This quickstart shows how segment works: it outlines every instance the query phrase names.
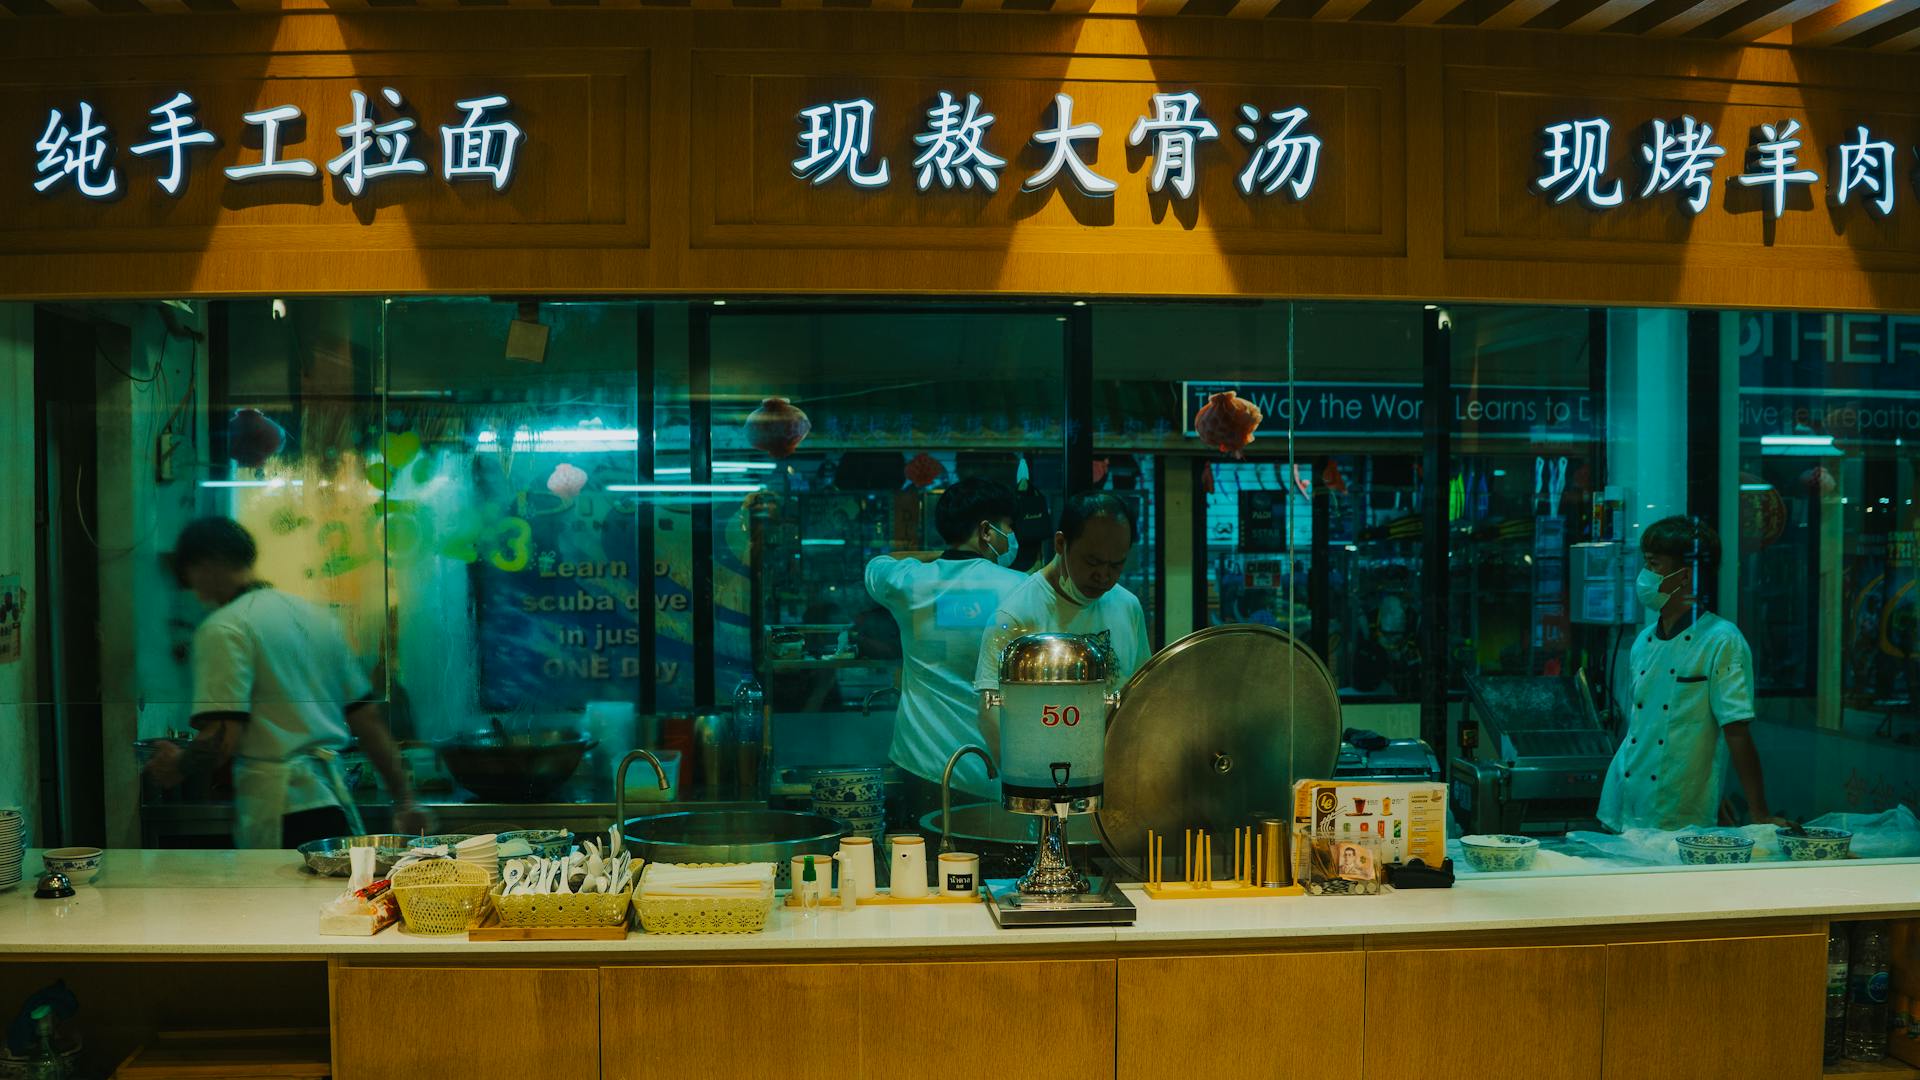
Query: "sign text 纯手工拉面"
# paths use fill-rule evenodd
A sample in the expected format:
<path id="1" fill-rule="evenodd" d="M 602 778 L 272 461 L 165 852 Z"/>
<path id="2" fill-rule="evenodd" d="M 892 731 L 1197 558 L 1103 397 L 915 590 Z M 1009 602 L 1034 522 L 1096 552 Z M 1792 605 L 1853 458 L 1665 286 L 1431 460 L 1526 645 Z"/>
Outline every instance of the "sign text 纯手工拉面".
<path id="1" fill-rule="evenodd" d="M 114 129 L 83 99 L 68 109 L 52 108 L 35 146 L 34 190 L 51 196 L 69 189 L 94 200 L 114 199 L 126 191 L 114 152 Z M 383 87 L 378 104 L 361 90 L 351 90 L 352 120 L 335 129 L 343 149 L 323 165 L 356 198 L 385 176 L 429 174 L 430 168 L 412 144 L 417 125 L 399 91 Z M 500 191 L 511 184 L 524 132 L 506 116 L 512 104 L 503 94 L 460 99 L 461 122 L 440 126 L 440 174 L 447 182 L 481 178 Z M 169 196 L 178 196 L 185 183 L 192 152 L 219 146 L 219 136 L 201 124 L 193 97 L 180 91 L 150 110 L 149 140 L 127 147 L 133 157 L 157 159 L 163 172 L 155 182 Z M 231 182 L 318 178 L 322 169 L 311 159 L 287 155 L 288 133 L 304 119 L 300 107 L 286 104 L 242 114 L 244 126 L 258 131 L 259 159 L 224 168 Z"/>
<path id="2" fill-rule="evenodd" d="M 1652 119 L 1629 159 L 1640 162 L 1638 199 L 1673 195 L 1688 214 L 1701 214 L 1711 199 L 1716 168 L 1726 153 L 1711 125 L 1686 114 L 1674 120 Z M 1573 200 L 1602 211 L 1619 206 L 1630 197 L 1625 179 L 1614 174 L 1609 147 L 1613 127 L 1606 118 L 1585 118 L 1551 124 L 1542 129 L 1539 157 L 1545 170 L 1533 179 L 1533 188 L 1557 204 Z M 1797 119 L 1787 118 L 1758 126 L 1751 135 L 1743 169 L 1727 177 L 1727 185 L 1758 192 L 1770 217 L 1781 218 L 1795 189 L 1809 189 L 1822 179 L 1804 143 L 1802 125 Z M 1834 205 L 1865 204 L 1884 218 L 1894 211 L 1899 180 L 1895 145 L 1874 136 L 1865 124 L 1854 124 L 1849 136 L 1834 146 L 1833 172 L 1825 179 Z"/>

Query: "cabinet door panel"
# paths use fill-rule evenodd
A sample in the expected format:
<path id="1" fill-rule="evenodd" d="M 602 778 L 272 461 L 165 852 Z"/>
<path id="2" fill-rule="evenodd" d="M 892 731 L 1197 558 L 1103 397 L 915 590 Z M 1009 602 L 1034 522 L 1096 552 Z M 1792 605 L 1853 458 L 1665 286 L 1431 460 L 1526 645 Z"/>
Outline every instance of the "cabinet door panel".
<path id="1" fill-rule="evenodd" d="M 1529 1080 L 1597 1080 L 1601 1075 L 1601 1023 L 1605 991 L 1605 959 L 1603 946 L 1554 946 L 1548 947 L 1374 951 L 1367 955 L 1365 1076 L 1370 1080 L 1483 1080 L 1488 1077 L 1525 1077 Z"/>
<path id="2" fill-rule="evenodd" d="M 960 962 L 862 965 L 862 1007 L 859 1011 L 862 1080 L 949 1080 L 957 1076 L 1045 1077 L 1049 1080 L 1114 1080 L 1116 963 L 1111 959 L 1086 961 Z"/>
<path id="3" fill-rule="evenodd" d="M 1610 1080 L 1636 1080 L 1651 1076 L 1683 1076 L 1690 1080 L 1816 1080 L 1820 1077 L 1824 1016 L 1825 936 L 1809 935 L 1624 944 L 1607 946 L 1606 1075 Z"/>
<path id="4" fill-rule="evenodd" d="M 335 1080 L 384 1080 L 389 1077 L 458 1075 L 461 1080 L 524 1080 L 537 1076 L 594 1076 L 599 1072 L 598 973 L 590 969 L 442 968 L 379 968 L 339 967 L 334 975 Z M 457 1047 L 439 1036 L 458 1036 Z"/>
<path id="5" fill-rule="evenodd" d="M 851 1041 L 860 1007 L 859 967 L 847 964 L 717 965 L 605 968 L 601 973 L 602 1076 L 609 1080 L 673 1077 L 724 1077 L 742 1080 L 847 1080 L 856 1073 L 848 1057 L 858 1051 Z"/>
<path id="6" fill-rule="evenodd" d="M 1365 959 L 1359 951 L 1149 958 L 1119 960 L 1118 1080 L 1193 1080 L 1197 1077 L 1279 1078 L 1357 1076 L 1362 1064 L 1362 1039 L 1333 1036 L 1319 1003 L 1359 1002 L 1365 981 Z"/>

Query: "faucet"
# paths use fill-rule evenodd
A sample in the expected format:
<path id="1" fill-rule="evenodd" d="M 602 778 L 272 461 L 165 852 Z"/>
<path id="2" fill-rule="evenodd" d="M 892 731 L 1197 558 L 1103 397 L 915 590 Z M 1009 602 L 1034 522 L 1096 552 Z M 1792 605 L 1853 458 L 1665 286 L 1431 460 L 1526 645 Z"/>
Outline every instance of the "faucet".
<path id="1" fill-rule="evenodd" d="M 625 796 L 627 770 L 636 759 L 643 759 L 649 763 L 658 778 L 660 790 L 669 790 L 672 786 L 661 763 L 654 754 L 645 749 L 635 749 L 628 752 L 618 765 L 615 778 L 616 820 L 613 826 L 614 830 L 624 830 L 627 823 Z"/>
<path id="2" fill-rule="evenodd" d="M 950 834 L 951 794 L 951 777 L 957 765 L 967 754 L 977 754 L 984 762 L 989 779 L 998 779 L 997 767 L 988 752 L 979 745 L 969 744 L 961 747 L 952 754 L 944 769 L 941 785 L 941 839 L 938 852 L 945 853 L 953 850 Z"/>
<path id="3" fill-rule="evenodd" d="M 876 701 L 889 701 L 888 707 L 897 708 L 901 699 L 900 691 L 893 687 L 883 687 L 867 694 L 863 699 L 861 709 L 863 716 L 871 716 Z"/>

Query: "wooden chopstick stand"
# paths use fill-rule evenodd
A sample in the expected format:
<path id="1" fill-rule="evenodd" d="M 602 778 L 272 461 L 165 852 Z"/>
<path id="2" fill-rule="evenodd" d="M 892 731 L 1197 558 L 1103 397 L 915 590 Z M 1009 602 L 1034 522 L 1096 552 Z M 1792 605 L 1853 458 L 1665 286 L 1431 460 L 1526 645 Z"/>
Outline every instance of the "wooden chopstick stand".
<path id="1" fill-rule="evenodd" d="M 1164 838 L 1150 829 L 1147 833 L 1147 876 L 1142 888 L 1152 899 L 1214 899 L 1255 898 L 1302 895 L 1304 890 L 1296 885 L 1265 887 L 1258 882 L 1267 852 L 1262 839 L 1253 827 L 1234 829 L 1231 879 L 1219 882 L 1213 878 L 1212 836 L 1205 830 L 1185 829 L 1182 863 L 1182 882 L 1168 883 L 1164 878 Z"/>

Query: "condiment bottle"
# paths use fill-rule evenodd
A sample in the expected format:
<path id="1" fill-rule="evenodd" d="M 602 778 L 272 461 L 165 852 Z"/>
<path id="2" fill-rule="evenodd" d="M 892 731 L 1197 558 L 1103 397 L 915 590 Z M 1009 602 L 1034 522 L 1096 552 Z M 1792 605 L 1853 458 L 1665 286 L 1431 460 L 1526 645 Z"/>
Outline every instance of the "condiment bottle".
<path id="1" fill-rule="evenodd" d="M 808 919 L 818 917 L 819 893 L 817 887 L 818 878 L 816 873 L 813 856 L 809 855 L 805 858 L 801 886 L 800 884 L 802 917 Z"/>

